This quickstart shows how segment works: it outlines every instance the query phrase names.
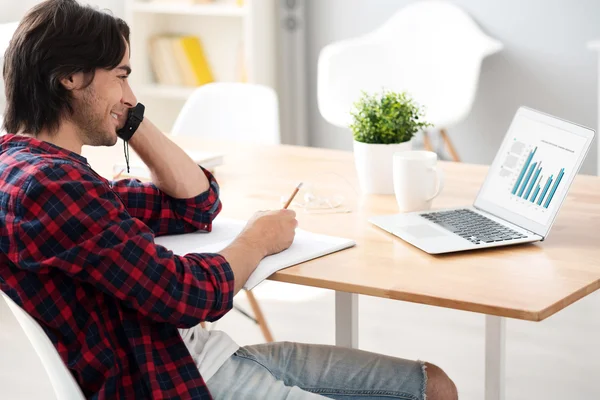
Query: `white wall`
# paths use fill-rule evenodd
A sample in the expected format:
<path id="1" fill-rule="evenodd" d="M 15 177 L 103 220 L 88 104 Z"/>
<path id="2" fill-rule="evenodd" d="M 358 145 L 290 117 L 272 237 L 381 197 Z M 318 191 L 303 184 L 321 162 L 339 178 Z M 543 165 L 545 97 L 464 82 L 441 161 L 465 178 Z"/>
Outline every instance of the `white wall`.
<path id="1" fill-rule="evenodd" d="M 0 23 L 14 21 L 20 19 L 26 11 L 34 5 L 39 2 L 35 0 L 23 0 L 19 1 L 7 0 L 0 0 Z"/>
<path id="2" fill-rule="evenodd" d="M 514 113 L 520 105 L 526 105 L 593 128 L 597 127 L 596 54 L 586 49 L 586 42 L 600 37 L 600 1 L 594 0 L 454 0 L 453 2 L 469 13 L 487 34 L 503 42 L 506 47 L 503 51 L 486 59 L 483 64 L 479 89 L 471 115 L 462 123 L 450 130 L 450 135 L 464 161 L 490 164 Z M 322 47 L 331 42 L 363 34 L 382 24 L 394 12 L 415 0 L 307 0 L 307 22 L 308 106 L 310 141 L 313 146 L 350 149 L 352 141 L 350 132 L 330 125 L 319 114 L 316 101 L 316 69 L 318 54 Z M 596 174 L 596 146 L 593 146 L 581 172 Z"/>
<path id="3" fill-rule="evenodd" d="M 122 18 L 124 18 L 125 0 L 86 0 L 85 3 L 96 5 L 102 9 L 107 9 L 112 11 L 115 16 Z"/>
<path id="4" fill-rule="evenodd" d="M 12 0 L 0 0 L 0 23 L 9 21 L 18 20 L 34 5 L 40 2 L 40 0 L 22 0 L 18 1 Z M 124 0 L 84 0 L 83 3 L 93 4 L 103 9 L 110 9 L 117 16 L 122 17 L 124 13 Z"/>

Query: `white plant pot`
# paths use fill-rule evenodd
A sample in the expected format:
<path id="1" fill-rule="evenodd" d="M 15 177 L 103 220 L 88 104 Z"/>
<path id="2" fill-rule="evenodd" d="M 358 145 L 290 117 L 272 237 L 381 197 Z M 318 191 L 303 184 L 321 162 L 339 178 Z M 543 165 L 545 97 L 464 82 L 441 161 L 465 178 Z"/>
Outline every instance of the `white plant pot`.
<path id="1" fill-rule="evenodd" d="M 359 184 L 363 193 L 368 194 L 393 194 L 393 154 L 396 152 L 412 150 L 412 145 L 411 141 L 397 144 L 370 144 L 354 141 L 354 155 Z"/>

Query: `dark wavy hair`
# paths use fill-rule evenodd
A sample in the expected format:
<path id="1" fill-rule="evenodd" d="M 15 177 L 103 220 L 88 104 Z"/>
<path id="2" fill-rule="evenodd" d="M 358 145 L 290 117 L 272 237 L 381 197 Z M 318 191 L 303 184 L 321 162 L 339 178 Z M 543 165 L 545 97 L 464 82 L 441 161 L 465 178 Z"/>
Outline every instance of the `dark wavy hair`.
<path id="1" fill-rule="evenodd" d="M 126 45 L 129 41 L 129 28 L 123 20 L 87 5 L 81 5 L 75 0 L 47 0 L 32 8 L 21 21 L 5 53 L 3 73 L 7 103 L 4 114 L 4 131 L 14 133 L 22 131 L 36 135 L 43 129 L 47 129 L 52 133 L 56 133 L 61 117 L 73 114 L 71 93 L 61 83 L 61 79 L 82 71 L 86 77 L 86 87 L 93 81 L 96 69 L 113 69 L 117 67 L 125 55 Z"/>

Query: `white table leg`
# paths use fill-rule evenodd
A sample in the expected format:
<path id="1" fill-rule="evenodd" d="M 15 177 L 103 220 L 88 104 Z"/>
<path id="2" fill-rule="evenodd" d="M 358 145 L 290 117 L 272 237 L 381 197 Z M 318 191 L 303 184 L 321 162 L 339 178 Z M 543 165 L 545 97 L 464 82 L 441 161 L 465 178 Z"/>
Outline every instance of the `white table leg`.
<path id="1" fill-rule="evenodd" d="M 505 319 L 501 317 L 486 315 L 485 331 L 485 400 L 505 400 L 505 348 L 506 336 L 505 338 L 506 323 Z"/>
<path id="2" fill-rule="evenodd" d="M 335 341 L 336 345 L 351 348 L 358 348 L 358 294 L 335 291 Z"/>

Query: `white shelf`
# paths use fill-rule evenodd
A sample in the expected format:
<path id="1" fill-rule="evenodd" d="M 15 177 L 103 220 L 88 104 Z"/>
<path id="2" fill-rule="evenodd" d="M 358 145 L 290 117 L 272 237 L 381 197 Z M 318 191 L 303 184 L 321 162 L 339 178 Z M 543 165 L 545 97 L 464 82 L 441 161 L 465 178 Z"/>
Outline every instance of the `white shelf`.
<path id="1" fill-rule="evenodd" d="M 152 37 L 171 34 L 196 36 L 201 40 L 203 49 L 216 82 L 230 82 L 239 81 L 243 72 L 248 82 L 276 87 L 276 37 L 275 32 L 278 21 L 276 14 L 276 4 L 281 0 L 244 0 L 243 6 L 239 6 L 237 0 L 215 0 L 208 4 L 197 4 L 193 1 L 174 1 L 126 0 L 125 16 L 132 32 L 131 39 L 131 61 L 135 71 L 131 78 L 130 83 L 134 91 L 142 101 L 146 101 L 148 115 L 152 115 L 153 122 L 163 131 L 170 130 L 184 103 L 194 91 L 195 87 L 173 86 L 158 84 L 155 80 L 151 60 L 149 42 Z"/>
<path id="2" fill-rule="evenodd" d="M 163 98 L 174 99 L 186 100 L 193 92 L 197 88 L 191 87 L 185 87 L 165 85 L 152 83 L 148 84 L 138 85 L 133 89 L 140 92 L 138 93 L 148 96 Z"/>
<path id="3" fill-rule="evenodd" d="M 193 4 L 177 3 L 149 2 L 135 1 L 132 5 L 132 11 L 141 13 L 160 14 L 186 15 L 197 16 L 212 16 L 235 17 L 242 17 L 246 15 L 246 7 L 241 7 L 234 4 L 230 5 L 216 4 Z"/>

